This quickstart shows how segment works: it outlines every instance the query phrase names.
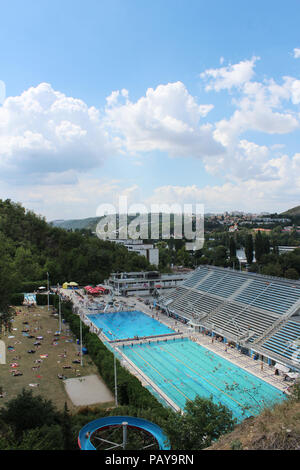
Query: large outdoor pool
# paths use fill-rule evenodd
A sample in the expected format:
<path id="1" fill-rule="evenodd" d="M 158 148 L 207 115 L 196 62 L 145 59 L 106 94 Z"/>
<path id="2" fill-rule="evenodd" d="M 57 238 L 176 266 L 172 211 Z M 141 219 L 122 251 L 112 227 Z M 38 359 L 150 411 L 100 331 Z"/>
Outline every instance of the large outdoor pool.
<path id="1" fill-rule="evenodd" d="M 111 340 L 139 337 L 161 335 L 169 334 L 175 331 L 151 317 L 139 311 L 120 311 L 120 312 L 96 314 L 87 315 L 88 319 L 98 328 L 102 329 L 104 334 Z"/>
<path id="2" fill-rule="evenodd" d="M 147 342 L 140 345 L 126 346 L 119 348 L 129 358 L 165 393 L 183 410 L 188 400 L 193 400 L 197 395 L 207 398 L 211 397 L 215 403 L 221 402 L 231 410 L 235 418 L 240 421 L 249 416 L 259 414 L 263 408 L 283 400 L 286 396 L 281 391 L 230 362 L 188 339 L 171 339 L 167 341 Z"/>

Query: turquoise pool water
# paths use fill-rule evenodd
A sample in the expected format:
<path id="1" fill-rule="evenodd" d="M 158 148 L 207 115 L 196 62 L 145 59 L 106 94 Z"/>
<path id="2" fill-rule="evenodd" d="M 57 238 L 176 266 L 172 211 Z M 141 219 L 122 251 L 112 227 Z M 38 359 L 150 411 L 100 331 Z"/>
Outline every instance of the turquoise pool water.
<path id="1" fill-rule="evenodd" d="M 110 339 L 118 339 L 133 338 L 136 336 L 142 337 L 146 336 L 159 335 L 174 333 L 174 330 L 171 329 L 153 318 L 139 311 L 120 311 L 120 312 L 97 314 L 93 314 L 87 315 L 88 319 L 97 327 L 102 328 L 105 335 Z"/>
<path id="2" fill-rule="evenodd" d="M 259 414 L 263 408 L 283 400 L 286 396 L 281 391 L 203 347 L 187 339 L 171 339 L 166 342 L 162 341 L 147 343 L 142 345 L 126 346 L 121 348 L 123 353 L 129 358 L 183 410 L 187 400 L 193 400 L 196 395 L 207 398 L 212 398 L 215 403 L 220 402 L 231 410 L 235 418 L 240 421 L 249 416 Z"/>

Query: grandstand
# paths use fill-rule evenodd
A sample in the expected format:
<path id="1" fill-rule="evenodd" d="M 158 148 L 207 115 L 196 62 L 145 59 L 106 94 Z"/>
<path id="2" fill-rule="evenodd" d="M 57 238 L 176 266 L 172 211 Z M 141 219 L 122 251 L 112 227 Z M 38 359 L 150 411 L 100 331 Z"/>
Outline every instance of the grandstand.
<path id="1" fill-rule="evenodd" d="M 226 341 L 230 341 L 250 355 L 254 353 L 270 364 L 278 362 L 294 370 L 300 371 L 300 282 L 291 280 L 205 265 L 198 268 L 194 271 L 178 286 L 167 293 L 159 296 L 158 303 L 159 307 L 169 315 L 189 323 L 198 331 L 205 331 L 211 334 L 220 336 Z"/>

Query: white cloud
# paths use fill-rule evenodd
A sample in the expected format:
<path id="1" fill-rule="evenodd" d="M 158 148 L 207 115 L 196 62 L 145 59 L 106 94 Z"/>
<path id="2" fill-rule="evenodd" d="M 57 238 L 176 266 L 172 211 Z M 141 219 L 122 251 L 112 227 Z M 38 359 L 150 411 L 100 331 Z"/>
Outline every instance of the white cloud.
<path id="1" fill-rule="evenodd" d="M 239 147 L 240 138 L 245 132 L 254 131 L 273 135 L 288 134 L 299 129 L 299 116 L 298 109 L 293 109 L 293 105 L 300 104 L 300 81 L 292 77 L 283 77 L 283 83 L 279 84 L 273 79 L 266 79 L 262 82 L 252 81 L 254 74 L 254 67 L 258 58 L 254 57 L 250 60 L 245 60 L 230 66 L 207 70 L 201 74 L 202 78 L 208 80 L 206 91 L 212 90 L 217 91 L 224 89 L 234 92 L 232 103 L 236 108 L 231 117 L 222 119 L 215 123 L 214 137 L 233 155 Z M 284 102 L 289 102 L 292 106 L 284 106 Z"/>
<path id="2" fill-rule="evenodd" d="M 58 175 L 49 173 L 39 180 L 36 180 L 34 185 L 22 186 L 24 185 L 11 185 L 4 181 L 0 181 L 0 198 L 10 198 L 17 201 L 22 201 L 25 207 L 46 216 L 47 220 L 79 218 L 96 217 L 98 206 L 103 203 L 112 204 L 118 209 L 119 199 L 120 196 L 127 196 L 129 205 L 135 202 L 140 197 L 140 188 L 136 185 L 127 186 L 122 180 L 95 177 L 91 174 L 87 174 L 81 175 L 77 173 L 70 171 Z"/>
<path id="3" fill-rule="evenodd" d="M 294 51 L 294 58 L 300 58 L 300 48 L 294 48 L 293 53 Z"/>
<path id="4" fill-rule="evenodd" d="M 165 198 L 171 202 L 181 202 L 193 198 L 205 203 L 210 211 L 222 208 L 236 208 L 254 210 L 256 206 L 266 210 L 278 207 L 286 208 L 286 201 L 297 202 L 300 185 L 300 153 L 290 158 L 287 137 L 282 144 L 279 137 L 299 130 L 300 79 L 284 75 L 280 81 L 272 79 L 254 80 L 254 68 L 258 57 L 235 64 L 204 71 L 200 76 L 207 82 L 206 91 L 227 90 L 233 108 L 227 116 L 227 109 L 215 108 L 221 112 L 221 119 L 215 122 L 211 118 L 212 103 L 192 96 L 182 82 L 170 83 L 147 89 L 146 93 L 135 101 L 130 101 L 129 92 L 125 88 L 112 92 L 106 99 L 106 106 L 102 113 L 96 107 L 90 107 L 82 100 L 67 96 L 44 83 L 26 90 L 19 96 L 7 98 L 0 108 L 0 171 L 1 185 L 14 199 L 32 202 L 33 208 L 40 207 L 48 214 L 53 210 L 52 218 L 58 218 L 54 213 L 64 200 L 66 204 L 60 217 L 67 217 L 67 211 L 74 213 L 78 204 L 78 217 L 93 215 L 97 205 L 104 201 L 111 203 L 114 198 L 121 193 L 143 203 L 142 188 L 131 182 L 125 189 L 120 181 L 99 182 L 93 175 L 94 169 L 100 166 L 109 155 L 121 153 L 126 158 L 137 157 L 132 159 L 132 165 L 143 165 L 142 154 L 151 151 L 160 151 L 175 157 L 196 157 L 203 161 L 206 171 L 213 175 L 221 176 L 226 183 L 219 186 L 208 186 L 201 188 L 194 186 L 164 186 L 157 188 L 150 199 Z M 263 134 L 269 135 L 267 143 L 263 145 Z M 256 133 L 260 133 L 260 139 L 256 142 Z M 17 179 L 19 187 L 12 187 Z M 221 57 L 220 64 L 225 62 Z"/>
<path id="5" fill-rule="evenodd" d="M 254 74 L 254 68 L 255 62 L 260 59 L 258 57 L 254 57 L 250 60 L 242 61 L 236 64 L 216 69 L 209 69 L 200 74 L 200 78 L 210 81 L 206 87 L 206 91 L 214 90 L 218 92 L 223 89 L 227 89 L 230 90 L 234 87 L 241 87 L 245 83 L 251 80 Z M 220 60 L 221 64 L 224 62 Z"/>
<path id="6" fill-rule="evenodd" d="M 205 159 L 207 170 L 215 174 L 218 168 L 225 169 L 229 177 L 235 177 L 242 174 L 259 178 L 269 178 L 271 174 L 266 172 L 266 160 L 272 156 L 270 150 L 265 146 L 258 146 L 252 141 L 252 157 L 242 143 L 246 141 L 242 135 L 249 131 L 263 133 L 271 135 L 278 135 L 289 134 L 299 129 L 299 110 L 292 107 L 300 102 L 300 81 L 290 77 L 283 77 L 283 84 L 278 84 L 272 79 L 263 82 L 247 81 L 238 91 L 232 102 L 236 108 L 232 115 L 215 123 L 214 137 L 226 148 L 226 154 L 221 163 L 215 157 L 209 161 Z M 288 101 L 290 106 L 285 106 Z"/>
<path id="7" fill-rule="evenodd" d="M 5 84 L 1 79 L 0 82 L 0 105 L 4 102 L 6 95 L 6 88 Z"/>
<path id="8" fill-rule="evenodd" d="M 32 173 L 63 172 L 73 169 L 84 171 L 100 165 L 104 159 L 112 152 L 116 151 L 116 145 L 112 142 L 104 129 L 99 112 L 96 108 L 87 106 L 82 100 L 73 98 L 54 90 L 48 83 L 42 83 L 36 87 L 32 87 L 25 91 L 20 96 L 8 97 L 0 108 L 0 167 L 1 173 L 16 177 Z"/>
<path id="9" fill-rule="evenodd" d="M 194 97 L 189 94 L 183 83 L 178 82 L 160 85 L 155 89 L 150 88 L 146 91 L 146 95 L 135 102 L 128 101 L 128 93 L 121 93 L 127 99 L 125 104 L 116 101 L 120 95 L 116 92 L 108 98 L 109 105 L 106 109 L 106 125 L 117 134 L 123 143 L 124 148 L 133 153 L 157 150 L 168 152 L 171 156 L 193 156 L 200 157 L 222 153 L 222 147 L 213 137 L 213 126 L 201 121 L 214 106 L 210 104 L 202 104 L 198 105 Z"/>
<path id="10" fill-rule="evenodd" d="M 163 202 L 167 204 L 204 204 L 204 208 L 205 212 L 220 212 L 226 210 L 242 210 L 248 212 L 258 212 L 262 210 L 273 211 L 283 211 L 290 207 L 296 206 L 299 202 L 300 182 L 300 154 L 296 154 L 291 160 L 287 156 L 269 161 L 269 167 L 273 166 L 276 170 L 277 178 L 264 181 L 256 178 L 250 178 L 246 181 L 228 182 L 222 185 L 206 186 L 201 188 L 196 185 L 186 186 L 176 186 L 168 185 L 159 187 L 155 189 L 152 195 L 148 200 L 148 204 Z"/>

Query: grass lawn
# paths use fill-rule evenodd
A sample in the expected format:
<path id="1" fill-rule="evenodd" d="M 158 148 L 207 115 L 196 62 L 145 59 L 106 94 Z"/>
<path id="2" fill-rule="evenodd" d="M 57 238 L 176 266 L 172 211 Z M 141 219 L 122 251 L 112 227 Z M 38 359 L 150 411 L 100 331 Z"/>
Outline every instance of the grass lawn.
<path id="1" fill-rule="evenodd" d="M 94 374 L 100 378 L 96 367 L 88 355 L 83 355 L 83 366 L 72 361 L 81 359 L 78 355 L 79 347 L 76 343 L 76 339 L 68 328 L 68 324 L 62 324 L 62 331 L 57 340 L 53 337 L 59 327 L 58 318 L 46 306 L 33 308 L 21 307 L 16 307 L 16 312 L 10 333 L 3 333 L 1 338 L 7 346 L 13 346 L 14 351 L 6 350 L 6 364 L 0 364 L 0 385 L 6 394 L 4 398 L 0 398 L 0 407 L 20 393 L 23 388 L 32 390 L 34 394 L 41 394 L 45 399 L 50 399 L 57 408 L 62 410 L 66 401 L 69 411 L 75 411 L 79 409 L 72 402 L 67 395 L 63 381 L 57 377 L 62 374 L 66 379 Z M 22 330 L 29 330 L 28 334 L 35 337 L 31 339 L 23 335 Z M 16 369 L 24 375 L 16 376 L 11 375 Z M 109 402 L 101 406 L 111 406 L 113 402 Z M 15 368 L 11 367 L 12 362 L 19 365 Z M 40 356 L 48 353 L 48 357 L 42 358 Z M 28 384 L 39 384 L 38 386 L 32 387 Z M 35 350 L 35 353 L 28 353 L 29 350 Z M 41 345 L 33 345 L 39 341 Z M 36 338 L 42 336 L 41 341 Z M 71 368 L 66 368 L 62 366 L 71 366 Z M 34 362 L 41 359 L 40 363 Z"/>

